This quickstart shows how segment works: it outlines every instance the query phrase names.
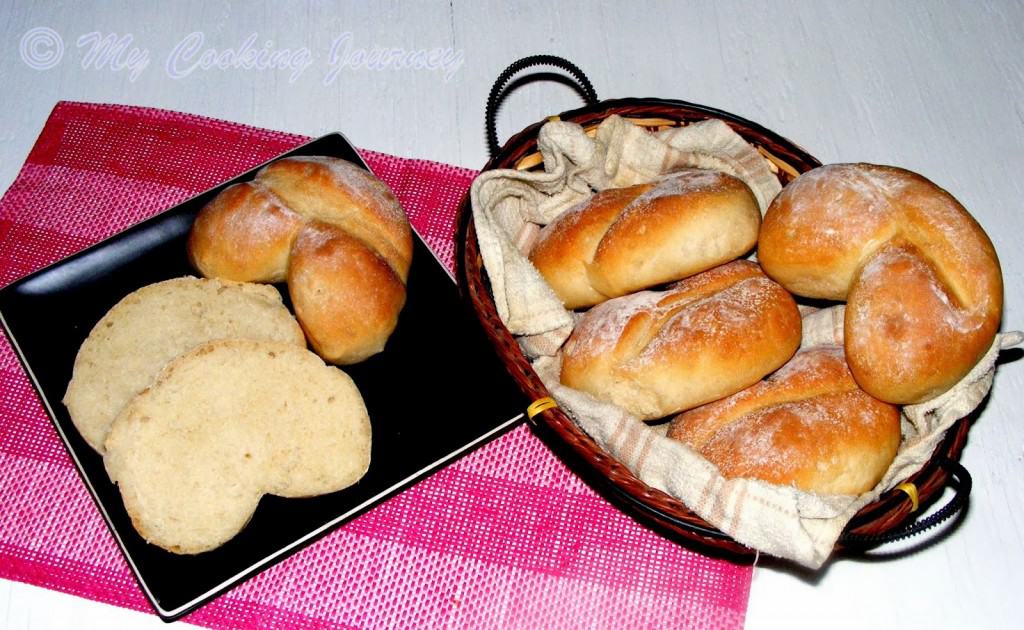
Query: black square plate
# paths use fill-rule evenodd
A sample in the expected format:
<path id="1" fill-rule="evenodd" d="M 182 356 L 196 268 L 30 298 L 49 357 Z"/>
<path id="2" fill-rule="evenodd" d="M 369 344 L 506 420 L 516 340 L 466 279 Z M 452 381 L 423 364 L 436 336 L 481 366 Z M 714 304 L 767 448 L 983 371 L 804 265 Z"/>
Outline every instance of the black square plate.
<path id="1" fill-rule="evenodd" d="M 413 262 L 408 279 L 408 296 L 396 329 L 383 352 L 359 364 L 345 368 L 362 392 L 374 428 L 370 471 L 356 485 L 342 491 L 310 499 L 263 498 L 250 523 L 237 536 L 219 549 L 192 556 L 174 555 L 146 542 L 134 531 L 117 489 L 106 476 L 101 457 L 80 437 L 61 401 L 70 379 L 77 350 L 96 322 L 122 297 L 147 284 L 195 273 L 187 261 L 185 243 L 193 218 L 208 201 L 230 184 L 252 179 L 259 166 L 100 243 L 0 290 L 0 320 L 66 447 L 148 599 L 163 619 L 174 620 L 292 553 L 515 424 L 522 417 L 523 397 L 503 368 L 450 275 L 418 236 L 414 238 Z M 280 156 L 317 155 L 340 157 L 367 168 L 357 152 L 341 134 L 330 134 Z"/>

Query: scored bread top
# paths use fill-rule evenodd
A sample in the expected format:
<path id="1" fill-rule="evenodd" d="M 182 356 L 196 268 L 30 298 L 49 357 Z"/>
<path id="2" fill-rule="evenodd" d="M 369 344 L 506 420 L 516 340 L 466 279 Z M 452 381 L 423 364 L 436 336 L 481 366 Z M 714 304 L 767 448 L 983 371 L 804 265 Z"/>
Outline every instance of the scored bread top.
<path id="1" fill-rule="evenodd" d="M 347 161 L 320 156 L 286 158 L 273 162 L 258 173 L 255 181 L 278 197 L 285 206 L 306 218 L 337 226 L 361 241 L 383 258 L 404 282 L 411 264 L 412 250 L 411 230 L 404 211 L 392 192 L 385 184 L 365 170 Z"/>
<path id="2" fill-rule="evenodd" d="M 798 309 L 790 294 L 763 274 L 755 263 L 735 260 L 682 281 L 661 292 L 645 291 L 609 300 L 591 309 L 581 318 L 564 346 L 560 377 L 562 384 L 616 404 L 643 419 L 659 418 L 728 395 L 754 383 L 786 362 L 795 352 L 800 342 L 801 322 Z"/>
<path id="3" fill-rule="evenodd" d="M 304 223 L 303 217 L 285 206 L 280 199 L 265 187 L 252 182 L 245 182 L 228 187 L 213 199 L 198 215 L 189 236 L 188 250 L 196 266 L 204 275 L 243 282 L 282 282 L 286 277 L 290 247 Z"/>
<path id="4" fill-rule="evenodd" d="M 683 279 L 739 257 L 753 248 L 756 243 L 761 217 L 756 198 L 744 182 L 723 172 L 698 169 L 684 169 L 657 180 L 655 185 L 634 199 L 609 228 L 595 252 L 590 272 L 590 280 L 598 290 L 609 295 L 622 295 L 662 283 Z"/>
<path id="5" fill-rule="evenodd" d="M 187 250 L 191 261 L 205 276 L 257 282 L 277 282 L 285 279 L 292 246 L 304 226 L 311 221 L 335 226 L 352 236 L 385 262 L 404 283 L 410 266 L 413 246 L 411 228 L 398 200 L 386 185 L 367 171 L 341 159 L 316 156 L 282 158 L 261 169 L 253 180 L 227 188 L 200 211 L 190 233 Z"/>
<path id="6" fill-rule="evenodd" d="M 187 250 L 190 261 L 204 276 L 258 282 L 285 281 L 299 321 L 317 354 L 334 364 L 352 364 L 382 350 L 396 326 L 404 304 L 413 248 L 412 229 L 401 205 L 388 186 L 364 169 L 342 159 L 321 156 L 280 158 L 261 169 L 252 180 L 224 190 L 199 212 L 189 236 Z"/>
<path id="7" fill-rule="evenodd" d="M 766 379 L 734 395 L 683 413 L 672 420 L 667 436 L 689 445 L 718 467 L 725 477 L 748 477 L 782 485 L 793 485 L 803 490 L 823 494 L 860 494 L 873 488 L 882 477 L 895 457 L 900 439 L 899 408 L 873 398 L 858 387 L 845 362 L 842 347 L 824 346 L 798 352 L 787 364 Z"/>
<path id="8" fill-rule="evenodd" d="M 319 355 L 330 360 L 344 355 L 346 363 L 358 362 L 383 350 L 390 333 L 395 327 L 406 298 L 405 284 L 381 258 L 365 247 L 360 247 L 356 238 L 337 226 L 312 220 L 302 231 L 292 247 L 293 254 L 287 276 L 294 309 L 306 332 L 310 344 Z"/>
<path id="9" fill-rule="evenodd" d="M 577 308 L 601 303 L 611 297 L 597 290 L 591 283 L 588 271 L 603 237 L 622 212 L 625 207 L 645 191 L 651 188 L 653 184 L 643 184 L 629 187 L 609 189 L 595 193 L 592 197 L 566 211 L 541 231 L 530 253 L 530 259 L 563 302 L 566 308 Z"/>
<path id="10" fill-rule="evenodd" d="M 339 491 L 359 480 L 369 467 L 372 429 L 361 395 L 349 376 L 303 348 L 281 343 L 244 340 L 224 340 L 205 344 L 167 365 L 153 386 L 134 399 L 116 419 L 107 439 L 104 461 L 109 476 L 118 486 L 135 528 L 146 540 L 175 553 L 198 553 L 217 547 L 236 535 L 249 521 L 263 493 L 287 497 L 304 497 Z"/>
<path id="11" fill-rule="evenodd" d="M 74 424 L 90 446 L 102 453 L 104 440 L 115 417 L 132 398 L 151 384 L 167 362 L 207 341 L 229 338 L 244 338 L 280 341 L 304 348 L 305 340 L 301 328 L 284 305 L 278 291 L 271 286 L 184 277 L 148 285 L 126 296 L 99 320 L 79 350 L 64 401 Z"/>
<path id="12" fill-rule="evenodd" d="M 742 181 L 723 172 L 698 169 L 682 169 L 645 184 L 599 192 L 561 215 L 542 229 L 530 253 L 530 259 L 568 309 L 582 308 L 657 285 L 686 278 L 739 257 L 751 250 L 756 242 L 761 218 L 757 202 L 750 190 Z"/>
<path id="13" fill-rule="evenodd" d="M 1002 311 L 1003 285 L 999 261 L 991 241 L 978 223 L 952 195 L 917 173 L 894 167 L 868 164 L 831 164 L 803 173 L 778 195 L 767 210 L 759 238 L 758 259 L 767 274 L 797 295 L 847 301 L 844 330 L 846 359 L 859 386 L 876 398 L 897 404 L 916 404 L 930 400 L 949 390 L 968 373 L 990 347 L 998 331 Z"/>

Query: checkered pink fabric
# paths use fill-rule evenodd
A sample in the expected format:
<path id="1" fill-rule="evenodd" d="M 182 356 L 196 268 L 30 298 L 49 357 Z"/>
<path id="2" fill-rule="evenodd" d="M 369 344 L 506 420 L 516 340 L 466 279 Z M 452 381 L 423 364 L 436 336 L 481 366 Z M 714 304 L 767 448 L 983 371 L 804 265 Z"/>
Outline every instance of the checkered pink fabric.
<path id="1" fill-rule="evenodd" d="M 268 627 L 676 627 L 725 629 L 742 627 L 749 590 L 751 569 L 698 555 L 649 531 L 602 500 L 572 474 L 523 426 L 460 460 L 188 616 L 186 621 L 213 628 Z M 59 259 L 303 142 L 302 137 L 171 112 L 107 105 L 59 103 L 17 178 L 0 203 L 0 286 Z M 44 413 L 6 338 L 0 341 L 0 576 L 145 611 L 147 604 Z M 366 152 L 370 167 L 395 190 L 419 232 L 447 265 L 453 266 L 454 209 L 475 173 L 466 169 Z"/>

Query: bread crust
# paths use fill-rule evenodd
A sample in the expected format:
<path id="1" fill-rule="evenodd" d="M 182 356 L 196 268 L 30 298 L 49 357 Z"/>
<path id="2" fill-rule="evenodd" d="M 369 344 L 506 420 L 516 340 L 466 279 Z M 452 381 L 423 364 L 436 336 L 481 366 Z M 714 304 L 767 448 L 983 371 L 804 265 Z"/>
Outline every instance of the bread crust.
<path id="1" fill-rule="evenodd" d="M 294 244 L 288 274 L 289 292 L 296 315 L 313 349 L 323 358 L 334 363 L 347 364 L 358 362 L 381 351 L 394 328 L 406 298 L 405 286 L 384 258 L 369 248 L 360 246 L 358 239 L 342 228 L 317 221 L 310 221 L 303 230 Z"/>
<path id="2" fill-rule="evenodd" d="M 647 184 L 603 191 L 565 213 L 543 229 L 530 255 L 531 260 L 562 300 L 566 308 L 575 309 L 595 305 L 607 299 L 685 278 L 741 256 L 755 246 L 761 218 L 756 200 L 750 190 L 741 180 L 721 172 L 696 169 L 684 169 Z"/>
<path id="3" fill-rule="evenodd" d="M 257 181 L 275 194 L 283 204 L 306 218 L 337 226 L 350 234 L 376 252 L 391 265 L 396 274 L 405 282 L 411 262 L 412 252 L 412 235 L 406 215 L 392 192 L 385 184 L 368 172 L 344 160 L 314 156 L 281 159 L 268 165 L 257 176 Z"/>
<path id="4" fill-rule="evenodd" d="M 753 478 L 781 485 L 793 485 L 805 491 L 823 494 L 857 495 L 872 489 L 881 479 L 895 457 L 900 441 L 899 407 L 875 399 L 858 387 L 844 360 L 842 347 L 829 346 L 800 351 L 780 370 L 766 379 L 732 396 L 683 413 L 673 419 L 667 435 L 690 446 L 718 467 L 726 478 Z"/>
<path id="5" fill-rule="evenodd" d="M 250 182 L 230 186 L 214 198 L 197 216 L 187 243 L 187 252 L 193 265 L 203 276 L 245 282 L 280 282 L 285 280 L 291 246 L 304 222 L 303 218 L 287 208 L 266 188 Z"/>
<path id="6" fill-rule="evenodd" d="M 402 307 L 413 248 L 412 233 L 407 217 L 391 190 L 373 175 L 346 161 L 330 157 L 306 156 L 279 159 L 260 170 L 253 181 L 226 188 L 199 213 L 189 237 L 189 258 L 203 275 L 259 282 L 289 281 L 289 293 L 304 305 L 296 313 L 314 348 L 333 363 L 351 364 L 382 350 L 396 324 Z M 360 272 L 344 267 L 344 261 L 361 263 Z M 341 297 L 315 296 L 326 287 Z M 372 315 L 377 323 L 355 324 Z M 318 255 L 312 257 L 310 244 L 316 240 Z M 329 231 L 330 254 L 323 244 Z M 369 269 L 373 270 L 367 277 L 359 274 Z M 300 264 L 301 272 L 291 268 Z"/>
<path id="7" fill-rule="evenodd" d="M 801 318 L 791 295 L 761 272 L 757 265 L 748 261 L 734 261 L 682 281 L 661 292 L 646 291 L 610 300 L 585 313 L 564 346 L 560 379 L 563 384 L 616 404 L 642 419 L 660 418 L 739 391 L 784 364 L 800 344 Z"/>
<path id="8" fill-rule="evenodd" d="M 625 188 L 605 190 L 597 193 L 585 202 L 570 209 L 542 230 L 530 254 L 530 259 L 563 302 L 566 308 L 573 309 L 599 304 L 611 297 L 595 289 L 590 279 L 589 268 L 603 236 L 628 204 L 652 185 L 645 184 Z"/>
<path id="9" fill-rule="evenodd" d="M 1002 277 L 997 255 L 986 233 L 953 196 L 918 174 L 898 168 L 865 164 L 839 164 L 821 167 L 800 176 L 779 194 L 767 211 L 758 244 L 758 259 L 768 275 L 799 296 L 848 301 L 844 325 L 846 356 L 854 376 L 862 388 L 879 399 L 898 404 L 921 403 L 943 393 L 964 377 L 990 346 L 998 330 L 1002 307 Z"/>

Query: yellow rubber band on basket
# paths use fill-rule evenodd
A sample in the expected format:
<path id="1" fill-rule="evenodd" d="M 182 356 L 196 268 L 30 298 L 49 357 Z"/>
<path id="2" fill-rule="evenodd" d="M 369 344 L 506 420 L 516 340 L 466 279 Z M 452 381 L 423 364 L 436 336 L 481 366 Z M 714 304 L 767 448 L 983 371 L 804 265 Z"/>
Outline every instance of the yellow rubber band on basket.
<path id="1" fill-rule="evenodd" d="M 919 497 L 916 485 L 910 482 L 905 482 L 898 485 L 896 489 L 903 491 L 910 498 L 912 507 L 911 508 L 911 512 L 916 512 L 919 507 Z"/>
<path id="2" fill-rule="evenodd" d="M 544 397 L 536 400 L 528 406 L 526 413 L 527 412 L 528 419 L 532 420 L 535 416 L 544 411 L 558 406 L 557 402 L 552 397 Z"/>

